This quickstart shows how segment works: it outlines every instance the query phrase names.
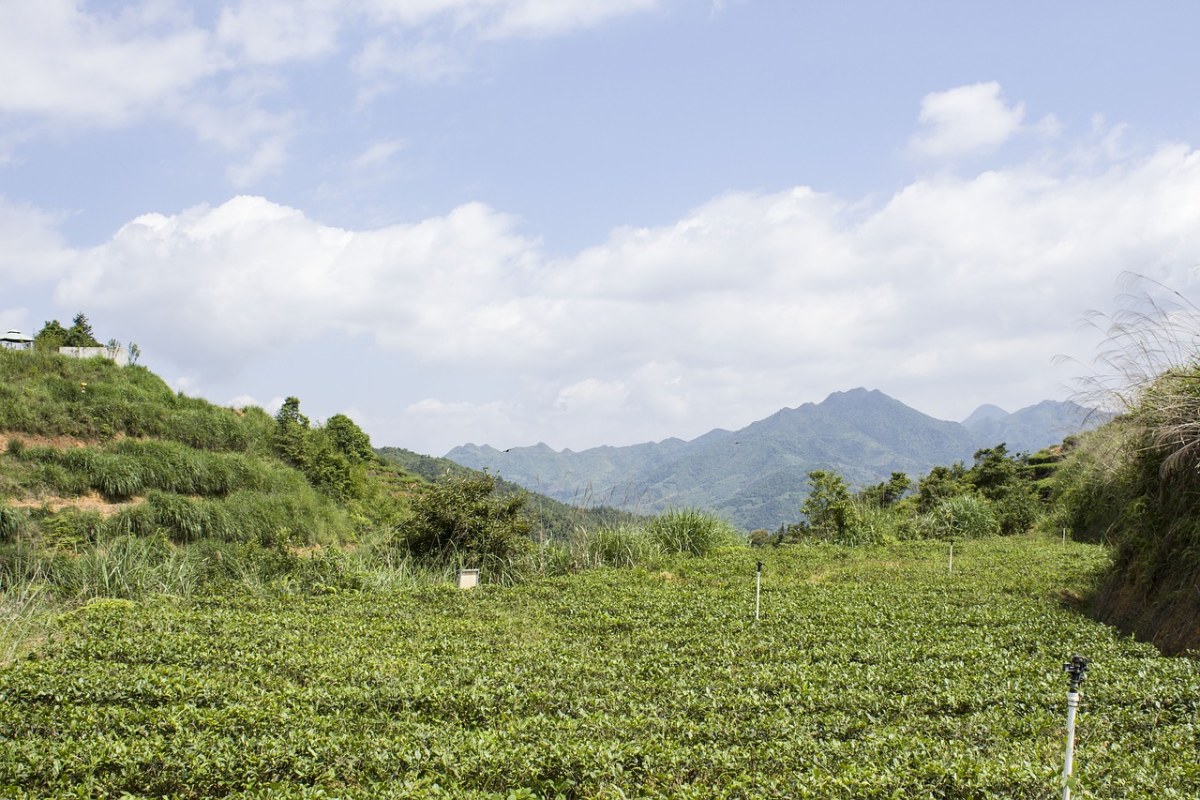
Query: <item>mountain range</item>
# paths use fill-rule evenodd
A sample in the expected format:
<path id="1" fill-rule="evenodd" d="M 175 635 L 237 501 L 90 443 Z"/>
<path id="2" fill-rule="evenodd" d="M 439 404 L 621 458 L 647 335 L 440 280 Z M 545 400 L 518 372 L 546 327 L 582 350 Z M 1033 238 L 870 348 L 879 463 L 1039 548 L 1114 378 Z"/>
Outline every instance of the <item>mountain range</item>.
<path id="1" fill-rule="evenodd" d="M 1060 442 L 1067 436 L 1103 422 L 1109 417 L 1068 401 L 1045 401 L 1010 414 L 993 405 L 983 405 L 960 423 L 934 419 L 879 391 L 860 388 L 832 394 L 821 402 L 785 409 L 736 431 L 716 429 L 688 442 L 674 437 L 655 443 L 557 451 L 544 444 L 501 451 L 487 445 L 468 444 L 454 448 L 445 457 L 468 468 L 484 469 L 531 490 L 568 503 L 584 506 L 608 506 L 643 513 L 655 513 L 666 508 L 693 507 L 716 512 L 744 529 L 773 529 L 798 519 L 800 505 L 808 491 L 807 473 L 814 469 L 836 470 L 855 488 L 886 480 L 893 471 L 905 472 L 915 480 L 935 466 L 970 461 L 977 450 L 1005 443 L 1010 452 L 1032 452 Z"/>

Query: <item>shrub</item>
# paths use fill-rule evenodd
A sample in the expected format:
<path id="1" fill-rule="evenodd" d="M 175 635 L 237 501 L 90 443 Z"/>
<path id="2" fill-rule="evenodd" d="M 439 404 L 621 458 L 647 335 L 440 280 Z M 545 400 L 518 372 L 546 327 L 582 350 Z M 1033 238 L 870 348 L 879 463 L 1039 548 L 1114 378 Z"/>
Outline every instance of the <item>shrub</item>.
<path id="1" fill-rule="evenodd" d="M 412 500 L 412 516 L 399 532 L 399 539 L 413 555 L 424 558 L 443 559 L 456 559 L 477 564 L 482 560 L 507 561 L 528 551 L 532 546 L 529 536 L 531 524 L 525 510 L 526 494 L 502 496 L 496 492 L 496 479 L 486 474 L 480 476 L 448 477 L 428 487 Z"/>

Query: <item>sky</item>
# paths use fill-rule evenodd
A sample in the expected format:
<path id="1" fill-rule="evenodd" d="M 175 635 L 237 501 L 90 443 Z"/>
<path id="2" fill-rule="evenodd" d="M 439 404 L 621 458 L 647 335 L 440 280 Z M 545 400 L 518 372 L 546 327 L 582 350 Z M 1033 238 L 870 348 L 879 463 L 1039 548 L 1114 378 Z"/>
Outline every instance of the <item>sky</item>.
<path id="1" fill-rule="evenodd" d="M 1119 311 L 1130 272 L 1200 300 L 1199 3 L 1160 3 L 738 0 L 162 0 L 0 0 L 0 328 L 34 333 L 47 321 L 86 313 L 99 339 L 138 344 L 142 362 L 179 391 L 224 405 L 277 406 L 291 395 L 313 421 L 348 413 L 380 445 L 439 455 L 462 443 L 578 449 L 698 436 L 716 427 L 730 429 L 858 385 L 882 391 L 932 416 L 960 421 L 985 402 L 1010 410 L 1073 397 L 1104 340 L 1086 315 Z"/>

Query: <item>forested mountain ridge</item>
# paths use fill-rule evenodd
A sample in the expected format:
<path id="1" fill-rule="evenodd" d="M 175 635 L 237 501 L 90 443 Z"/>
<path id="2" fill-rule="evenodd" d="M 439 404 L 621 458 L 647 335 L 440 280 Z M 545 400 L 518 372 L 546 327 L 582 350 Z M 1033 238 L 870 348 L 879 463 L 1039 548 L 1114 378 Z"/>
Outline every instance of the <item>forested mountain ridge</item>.
<path id="1" fill-rule="evenodd" d="M 717 511 L 745 529 L 772 528 L 796 520 L 800 504 L 808 491 L 807 473 L 817 468 L 841 473 L 851 485 L 864 486 L 886 479 L 894 471 L 917 477 L 935 466 L 970 460 L 976 450 L 1005 442 L 1010 452 L 1035 451 L 1102 419 L 1072 402 L 1047 401 L 1010 414 L 993 406 L 981 408 L 963 423 L 936 420 L 877 390 L 858 389 L 833 393 L 822 402 L 783 409 L 738 431 L 717 429 L 689 442 L 674 439 L 625 447 L 598 447 L 579 452 L 554 450 L 544 444 L 501 451 L 489 446 L 465 445 L 451 450 L 446 457 L 462 465 L 489 470 L 509 480 L 565 502 L 600 504 L 650 513 L 670 507 L 691 506 Z"/>

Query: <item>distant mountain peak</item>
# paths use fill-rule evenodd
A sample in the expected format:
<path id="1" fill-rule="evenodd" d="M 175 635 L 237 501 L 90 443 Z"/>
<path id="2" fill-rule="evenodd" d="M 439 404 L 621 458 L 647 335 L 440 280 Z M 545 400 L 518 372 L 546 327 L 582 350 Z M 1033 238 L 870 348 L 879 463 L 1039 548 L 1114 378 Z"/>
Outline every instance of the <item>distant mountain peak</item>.
<path id="1" fill-rule="evenodd" d="M 973 411 L 961 424 L 969 428 L 974 427 L 981 423 L 1004 419 L 1009 416 L 1009 412 L 993 404 L 983 404 Z"/>

